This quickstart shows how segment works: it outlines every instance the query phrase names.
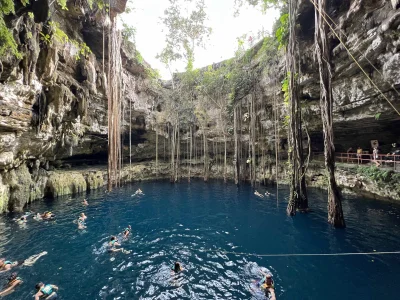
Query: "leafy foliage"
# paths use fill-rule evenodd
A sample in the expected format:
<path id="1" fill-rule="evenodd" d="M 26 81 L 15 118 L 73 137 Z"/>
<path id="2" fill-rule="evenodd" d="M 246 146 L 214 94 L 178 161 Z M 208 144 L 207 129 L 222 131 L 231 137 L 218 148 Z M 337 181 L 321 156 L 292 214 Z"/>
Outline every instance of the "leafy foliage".
<path id="1" fill-rule="evenodd" d="M 2 16 L 0 16 L 0 57 L 2 57 L 9 53 L 10 53 L 16 57 L 16 58 L 20 59 L 22 58 L 22 54 L 18 51 L 18 47 L 14 39 L 12 34 L 8 28 L 7 27 Z"/>
<path id="2" fill-rule="evenodd" d="M 4 16 L 2 15 L 14 14 L 15 12 L 14 8 L 14 4 L 13 0 L 0 0 L 0 14 L 2 18 Z"/>
<path id="3" fill-rule="evenodd" d="M 379 183 L 393 183 L 391 182 L 397 183 L 400 179 L 400 174 L 396 173 L 392 170 L 385 170 L 374 166 L 370 167 L 359 167 L 356 172 L 367 177 L 370 179 Z"/>
<path id="4" fill-rule="evenodd" d="M 4 20 L 4 15 L 13 14 L 15 13 L 14 6 L 14 2 L 11 0 L 0 0 L 0 58 L 10 53 L 16 57 L 16 58 L 21 59 L 22 55 L 18 50 L 18 46 L 14 39 L 14 38 L 11 32 L 7 27 Z"/>
<path id="5" fill-rule="evenodd" d="M 135 27 L 128 24 L 124 22 L 123 21 L 122 26 L 123 24 L 122 35 L 125 41 L 131 40 L 133 43 L 135 40 L 136 33 L 136 29 Z"/>
<path id="6" fill-rule="evenodd" d="M 204 0 L 169 0 L 170 5 L 165 11 L 162 20 L 167 29 L 166 40 L 166 46 L 157 57 L 170 69 L 172 63 L 178 59 L 184 58 L 186 61 L 186 70 L 193 70 L 195 47 L 204 47 L 205 40 L 208 38 L 211 33 L 211 28 L 206 26 L 205 23 L 207 16 L 205 10 L 205 4 Z M 188 14 L 185 14 L 184 9 L 185 5 L 188 9 L 190 5 L 192 8 Z"/>
<path id="7" fill-rule="evenodd" d="M 279 49 L 287 46 L 289 35 L 289 14 L 286 13 L 286 14 L 281 15 L 281 16 L 278 23 L 276 33 L 275 31 L 275 35 L 279 43 Z"/>
<path id="8" fill-rule="evenodd" d="M 61 9 L 66 10 L 68 10 L 67 5 L 66 7 L 67 3 L 67 0 L 57 0 L 57 3 L 60 5 Z"/>

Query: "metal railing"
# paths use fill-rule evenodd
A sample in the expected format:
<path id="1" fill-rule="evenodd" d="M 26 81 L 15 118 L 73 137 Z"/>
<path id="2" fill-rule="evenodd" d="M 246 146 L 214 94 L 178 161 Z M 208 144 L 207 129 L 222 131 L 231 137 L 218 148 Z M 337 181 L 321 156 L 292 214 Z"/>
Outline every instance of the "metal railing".
<path id="1" fill-rule="evenodd" d="M 336 162 L 347 163 L 361 165 L 368 164 L 372 164 L 386 167 L 391 168 L 395 171 L 400 172 L 400 155 L 388 154 L 378 154 L 376 159 L 374 159 L 373 154 L 365 151 L 364 150 L 362 154 L 352 153 L 344 153 L 340 152 L 335 154 Z M 313 152 L 313 156 L 316 157 L 324 156 L 324 152 Z"/>

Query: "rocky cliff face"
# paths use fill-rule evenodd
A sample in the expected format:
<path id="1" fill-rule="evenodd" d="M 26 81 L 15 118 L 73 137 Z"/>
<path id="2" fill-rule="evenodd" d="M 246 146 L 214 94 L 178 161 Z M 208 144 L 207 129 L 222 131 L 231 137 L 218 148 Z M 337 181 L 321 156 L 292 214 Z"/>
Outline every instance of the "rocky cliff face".
<path id="1" fill-rule="evenodd" d="M 57 1 L 37 0 L 23 8 L 19 1 L 15 1 L 16 14 L 5 18 L 6 24 L 12 31 L 23 58 L 19 59 L 12 55 L 0 57 L 0 211 L 21 209 L 27 203 L 46 195 L 53 196 L 96 188 L 104 184 L 104 173 L 82 172 L 77 175 L 61 176 L 62 170 L 79 165 L 105 164 L 107 159 L 107 54 L 103 59 L 103 53 L 107 53 L 107 15 L 97 7 L 91 9 L 86 1 L 67 1 L 68 10 L 62 10 Z M 398 1 L 372 0 L 332 1 L 328 12 L 336 24 L 335 29 L 349 51 L 392 104 L 400 109 L 400 95 L 395 89 L 400 90 L 400 13 Z M 350 147 L 370 148 L 370 140 L 377 139 L 385 153 L 393 142 L 400 143 L 400 117 L 370 82 L 335 36 L 331 34 L 333 65 L 335 139 L 337 151 L 344 151 Z M 155 157 L 154 111 L 161 111 L 165 103 L 163 88 L 149 77 L 147 64 L 140 61 L 132 44 L 124 43 L 121 54 L 124 70 L 122 76 L 125 88 L 123 103 L 123 138 L 125 159 L 129 154 L 129 132 L 131 132 L 133 161 L 153 161 Z M 308 125 L 314 151 L 322 150 L 322 129 L 319 113 L 319 78 L 313 56 L 314 12 L 311 2 L 303 0 L 300 4 L 299 24 L 302 92 Z M 280 110 L 279 136 L 282 155 L 286 133 L 282 123 L 285 113 L 280 85 L 284 75 L 282 64 L 278 56 L 267 63 L 281 70 L 278 80 L 275 76 L 258 74 L 254 85 L 243 84 L 237 91 L 243 108 L 243 120 L 248 109 L 246 99 L 256 96 L 262 128 L 258 129 L 266 150 L 273 150 L 275 146 L 272 118 L 275 98 Z M 214 117 L 209 125 L 209 150 L 223 140 L 213 128 L 218 125 Z M 159 144 L 160 157 L 168 158 L 169 150 L 166 131 L 159 128 L 160 137 Z M 127 1 L 114 1 L 114 12 L 122 12 Z M 233 138 L 229 138 L 228 163 L 232 166 Z M 242 138 L 245 148 L 249 138 L 245 120 Z M 260 63 L 255 56 L 250 66 L 255 69 Z M 187 143 L 181 145 L 182 157 L 186 157 Z M 271 171 L 273 158 L 270 156 L 268 166 Z M 216 162 L 222 162 L 222 157 L 213 157 Z M 155 173 L 153 168 L 146 178 Z M 210 116 L 216 116 L 216 112 L 210 112 Z M 84 46 L 90 47 L 90 54 Z M 196 134 L 202 136 L 199 129 Z"/>
<path id="2" fill-rule="evenodd" d="M 10 54 L 0 58 L 0 211 L 7 209 L 21 209 L 25 203 L 44 196 L 47 191 L 52 191 L 56 181 L 47 180 L 48 176 L 47 171 L 57 168 L 69 167 L 77 163 L 106 163 L 107 157 L 107 49 L 108 17 L 106 12 L 94 6 L 92 10 L 86 1 L 67 1 L 68 10 L 64 10 L 54 1 L 37 0 L 24 7 L 15 1 L 15 15 L 7 16 L 6 23 L 12 31 L 23 58 L 19 59 Z M 143 131 L 153 103 L 158 94 L 146 71 L 146 63 L 138 61 L 135 47 L 129 42 L 124 42 L 121 52 L 124 70 L 122 76 L 125 87 L 123 106 L 125 115 L 129 115 L 128 110 L 132 106 L 132 127 L 134 131 Z M 127 1 L 119 0 L 112 5 L 111 13 L 123 11 Z M 126 121 L 123 125 L 127 128 L 130 122 Z M 135 136 L 135 140 L 139 139 L 140 134 Z M 82 182 L 81 189 L 86 190 Z"/>

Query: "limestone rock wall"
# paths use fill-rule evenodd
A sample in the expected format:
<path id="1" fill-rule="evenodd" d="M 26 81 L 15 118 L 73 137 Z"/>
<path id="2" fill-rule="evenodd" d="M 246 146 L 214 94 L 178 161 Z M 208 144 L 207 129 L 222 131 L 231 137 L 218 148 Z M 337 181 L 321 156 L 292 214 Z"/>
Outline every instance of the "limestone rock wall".
<path id="1" fill-rule="evenodd" d="M 104 164 L 107 159 L 107 50 L 108 15 L 94 5 L 92 10 L 87 1 L 67 1 L 68 10 L 62 10 L 57 1 L 37 0 L 23 8 L 19 1 L 15 1 L 15 14 L 7 16 L 6 23 L 12 31 L 23 58 L 18 60 L 13 54 L 0 58 L 0 212 L 7 210 L 20 210 L 25 204 L 49 194 L 55 196 L 83 191 L 104 185 L 103 178 L 96 175 L 89 175 L 87 180 L 78 174 L 67 175 L 74 179 L 57 174 L 48 175 L 48 171 L 62 168 L 66 169 L 77 164 Z M 136 142 L 144 132 L 157 92 L 151 84 L 145 69 L 146 63 L 137 61 L 135 46 L 126 40 L 121 50 L 124 68 L 122 76 L 126 87 L 123 102 L 125 117 L 123 132 L 127 130 L 132 122 L 134 130 L 140 129 L 143 131 L 133 133 Z M 115 5 L 115 13 L 122 13 L 126 0 L 113 1 Z M 133 111 L 131 121 L 127 110 L 130 106 Z M 85 52 L 83 45 L 87 45 L 92 52 Z M 103 37 L 105 50 L 103 62 Z"/>

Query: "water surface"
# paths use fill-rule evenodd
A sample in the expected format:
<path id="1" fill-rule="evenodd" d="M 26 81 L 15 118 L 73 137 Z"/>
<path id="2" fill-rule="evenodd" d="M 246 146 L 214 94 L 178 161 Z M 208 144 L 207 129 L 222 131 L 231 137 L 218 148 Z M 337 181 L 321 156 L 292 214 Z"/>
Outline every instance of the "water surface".
<path id="1" fill-rule="evenodd" d="M 259 267 L 267 268 L 272 274 L 276 287 L 277 299 L 399 299 L 397 279 L 400 273 L 400 255 L 370 256 L 294 257 L 263 257 L 249 254 L 290 253 L 327 253 L 389 251 L 400 251 L 400 208 L 398 204 L 347 197 L 343 204 L 348 229 L 342 230 L 332 229 L 326 222 L 326 196 L 324 192 L 310 191 L 310 205 L 314 211 L 291 218 L 285 215 L 287 191 L 281 190 L 278 204 L 274 195 L 264 199 L 257 198 L 249 185 L 238 187 L 218 181 L 204 182 L 195 180 L 191 183 L 145 182 L 123 187 L 106 195 L 102 190 L 88 195 L 89 207 L 81 206 L 82 197 L 64 197 L 54 201 L 46 200 L 36 202 L 29 207 L 33 212 L 50 210 L 58 216 L 55 222 L 37 222 L 30 218 L 26 226 L 21 227 L 11 220 L 18 214 L 0 217 L 0 255 L 12 260 L 20 260 L 42 251 L 49 252 L 32 267 L 24 267 L 16 269 L 25 282 L 8 299 L 32 299 L 34 285 L 38 281 L 60 285 L 60 299 L 256 299 L 249 289 L 249 284 L 260 277 Z M 129 240 L 123 242 L 123 247 L 133 251 L 129 254 L 108 254 L 104 246 L 110 235 L 120 233 L 128 224 L 132 224 L 133 234 Z M 73 222 L 81 212 L 85 212 L 88 217 L 87 230 L 79 231 Z M 178 276 L 172 276 L 170 270 L 175 260 L 180 260 L 186 270 Z M 130 196 L 140 187 L 146 195 L 140 197 Z M 224 254 L 221 250 L 243 254 Z M 1 283 L 5 281 L 5 274 L 0 274 Z M 267 190 L 260 186 L 259 192 Z"/>

